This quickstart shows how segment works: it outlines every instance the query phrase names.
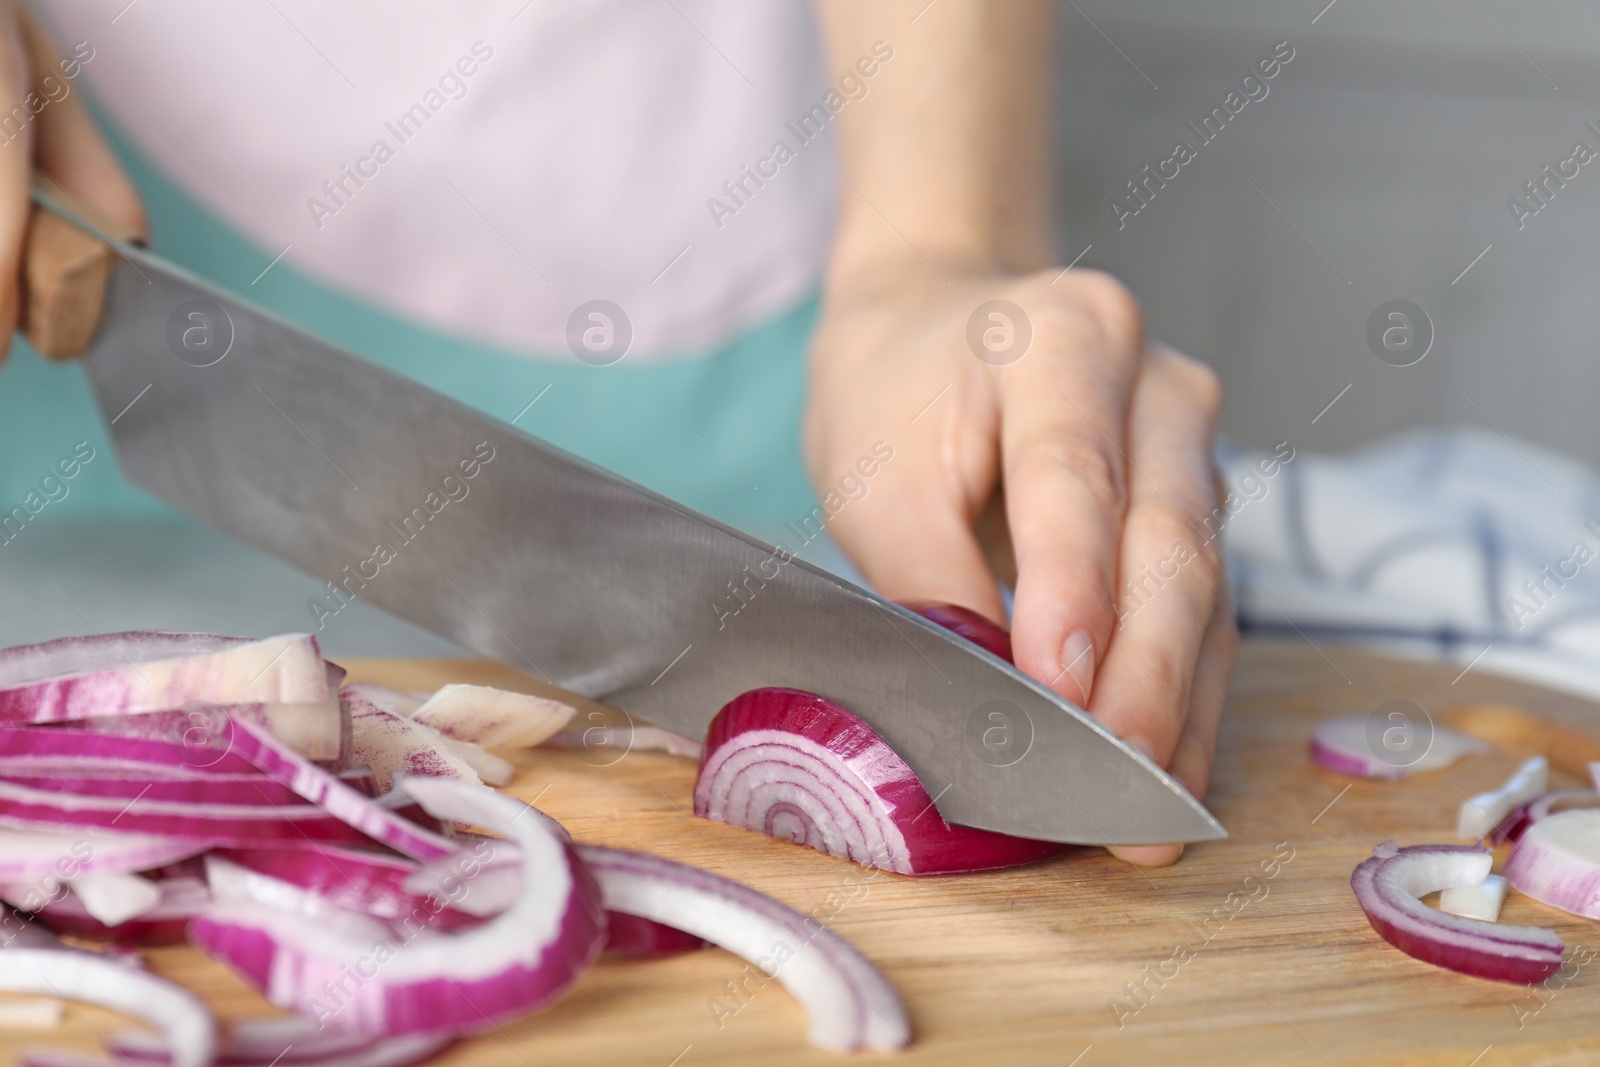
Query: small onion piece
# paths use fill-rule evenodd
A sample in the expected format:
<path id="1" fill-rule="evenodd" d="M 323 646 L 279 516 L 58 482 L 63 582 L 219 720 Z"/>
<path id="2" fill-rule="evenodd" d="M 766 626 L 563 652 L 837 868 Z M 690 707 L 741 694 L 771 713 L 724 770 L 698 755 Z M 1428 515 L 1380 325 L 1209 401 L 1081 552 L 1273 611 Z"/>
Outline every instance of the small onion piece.
<path id="1" fill-rule="evenodd" d="M 482 686 L 455 684 L 442 687 L 411 714 L 412 719 L 457 740 L 475 743 L 486 748 L 531 747 L 541 744 L 571 721 L 575 708 L 556 700 Z"/>
<path id="2" fill-rule="evenodd" d="M 605 939 L 599 887 L 569 845 L 538 819 L 520 817 L 530 809 L 520 801 L 468 783 L 420 776 L 405 780 L 404 787 L 433 815 L 507 834 L 522 860 L 523 890 L 508 910 L 477 927 L 451 934 L 405 934 L 368 917 L 322 902 L 315 923 L 302 909 L 268 903 L 266 895 L 230 896 L 194 920 L 190 939 L 204 951 L 230 965 L 275 1003 L 339 1030 L 386 1036 L 468 1033 L 539 1008 L 564 992 L 598 953 Z M 302 891 L 278 882 L 280 901 Z M 344 977 L 353 971 L 364 978 L 359 984 Z"/>
<path id="3" fill-rule="evenodd" d="M 172 1067 L 206 1067 L 213 1062 L 217 1045 L 216 1025 L 204 1005 L 185 989 L 140 969 L 131 968 L 109 957 L 66 947 L 34 923 L 0 935 L 0 992 L 60 997 L 108 1008 L 145 1022 L 160 1031 L 172 1053 Z"/>
<path id="4" fill-rule="evenodd" d="M 1370 735 L 1374 728 L 1366 717 L 1342 717 L 1323 721 L 1317 726 L 1310 741 L 1310 758 L 1326 770 L 1353 776 L 1389 780 L 1398 780 L 1415 773 L 1443 768 L 1468 755 L 1488 751 L 1488 745 L 1476 738 L 1445 726 L 1433 726 L 1428 747 L 1422 755 L 1407 763 L 1396 755 L 1378 752 L 1384 732 L 1380 729 L 1376 742 Z"/>
<path id="5" fill-rule="evenodd" d="M 327 1067 L 406 1067 L 423 1062 L 452 1044 L 454 1039 L 448 1036 L 415 1036 L 376 1040 L 363 1036 L 352 1038 L 340 1035 L 344 1043 L 338 1047 L 327 1041 L 321 1041 L 322 1051 L 307 1051 L 318 1048 L 315 1025 L 306 1020 L 309 1032 L 307 1037 L 280 1045 L 277 1055 L 258 1054 L 246 1056 L 230 1039 L 225 1039 L 216 1063 L 220 1067 Z M 172 1061 L 163 1044 L 129 1035 L 113 1035 L 113 1043 L 119 1062 L 168 1066 Z M 92 1067 L 84 1063 L 34 1055 L 26 1058 L 23 1067 Z"/>
<path id="6" fill-rule="evenodd" d="M 1478 841 L 1488 835 L 1516 808 L 1546 793 L 1548 789 L 1548 762 L 1545 757 L 1536 756 L 1527 760 L 1501 785 L 1494 789 L 1476 795 L 1464 801 L 1459 811 L 1457 837 Z"/>
<path id="7" fill-rule="evenodd" d="M 37 918 L 58 933 L 119 945 L 164 945 L 181 943 L 185 939 L 188 922 L 211 903 L 211 896 L 204 882 L 195 877 L 172 877 L 155 883 L 160 895 L 157 904 L 132 918 L 111 925 L 90 914 L 77 892 L 47 902 L 35 912 Z M 9 901 L 11 887 L 4 887 L 0 892 Z"/>
<path id="8" fill-rule="evenodd" d="M 1588 809 L 1557 812 L 1527 824 L 1521 833 L 1505 865 L 1504 874 L 1512 888 L 1538 901 L 1571 913 L 1590 918 L 1600 918 L 1600 810 Z"/>
<path id="9" fill-rule="evenodd" d="M 1549 978 L 1562 964 L 1563 943 L 1552 931 L 1537 927 L 1505 926 L 1447 914 L 1422 903 L 1421 896 L 1461 886 L 1480 885 L 1489 874 L 1493 859 L 1491 852 L 1469 846 L 1418 845 L 1400 849 L 1391 841 L 1376 847 L 1372 856 L 1355 868 L 1350 885 L 1373 928 L 1395 947 L 1418 960 L 1477 977 L 1535 985 Z"/>
<path id="10" fill-rule="evenodd" d="M 710 873 L 649 854 L 582 844 L 577 853 L 599 881 L 607 910 L 651 920 L 703 938 L 761 967 L 785 986 L 806 1009 L 810 1023 L 809 1040 L 818 1047 L 843 1052 L 859 1049 L 890 1051 L 905 1047 L 910 1039 L 910 1023 L 898 994 L 887 978 L 847 941 L 796 911 L 756 891 Z"/>
<path id="11" fill-rule="evenodd" d="M 135 874 L 104 874 L 68 879 L 67 884 L 88 915 L 108 927 L 117 925 L 144 914 L 160 905 L 162 898 L 161 887 L 153 881 Z"/>
<path id="12" fill-rule="evenodd" d="M 733 700 L 712 719 L 693 799 L 696 815 L 808 846 L 837 857 L 907 875 L 923 875 L 1010 867 L 1059 855 L 1072 846 L 950 825 L 940 816 L 929 793 L 908 765 L 860 718 L 824 698 L 792 689 L 773 688 L 750 691 Z"/>
<path id="13" fill-rule="evenodd" d="M 1439 909 L 1448 914 L 1492 923 L 1497 921 L 1507 892 L 1508 884 L 1505 878 L 1499 875 L 1491 874 L 1486 876 L 1483 882 L 1475 886 L 1458 886 L 1447 888 L 1440 893 Z"/>

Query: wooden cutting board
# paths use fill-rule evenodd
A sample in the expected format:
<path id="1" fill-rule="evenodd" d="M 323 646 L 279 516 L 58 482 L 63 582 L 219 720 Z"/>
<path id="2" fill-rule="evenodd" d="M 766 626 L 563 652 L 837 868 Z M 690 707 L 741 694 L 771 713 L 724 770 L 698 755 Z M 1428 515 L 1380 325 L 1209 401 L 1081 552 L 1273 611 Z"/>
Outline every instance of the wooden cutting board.
<path id="1" fill-rule="evenodd" d="M 800 848 L 692 818 L 693 763 L 663 754 L 633 753 L 610 767 L 568 751 L 524 753 L 513 791 L 562 821 L 577 839 L 655 851 L 752 885 L 818 917 L 862 949 L 899 986 L 914 1024 L 914 1047 L 894 1058 L 908 1064 L 994 1063 L 1089 1067 L 1111 1064 L 1433 1064 L 1461 1067 L 1600 1064 L 1600 967 L 1589 963 L 1537 990 L 1468 978 L 1412 961 L 1376 938 L 1349 892 L 1348 875 L 1378 841 L 1450 842 L 1460 800 L 1499 781 L 1530 751 L 1553 756 L 1555 785 L 1579 785 L 1586 760 L 1600 757 L 1600 708 L 1569 697 L 1471 672 L 1387 660 L 1326 646 L 1252 642 L 1242 652 L 1208 803 L 1233 835 L 1225 842 L 1193 846 L 1175 868 L 1138 871 L 1093 848 L 1024 870 L 917 880 L 867 871 Z M 719 949 L 666 960 L 600 962 L 554 1008 L 459 1045 L 436 1062 L 521 1067 L 564 1064 L 696 1067 L 708 1064 L 840 1064 L 842 1059 L 807 1046 L 803 1013 L 785 990 Z M 1399 783 L 1356 781 L 1314 768 L 1304 755 L 1309 731 L 1324 716 L 1367 713 L 1393 699 L 1411 700 L 1435 718 L 1454 718 L 1510 747 Z M 225 1017 L 264 1012 L 269 1008 L 229 972 L 183 946 L 149 952 L 152 968 L 198 991 Z M 349 663 L 355 677 L 421 690 L 458 680 L 539 689 L 503 667 L 463 661 Z M 1553 927 L 1574 951 L 1600 959 L 1600 928 L 1513 894 L 1503 919 Z M 0 1054 L 43 1042 L 93 1047 L 114 1016 L 73 1008 L 60 1032 L 0 1035 Z M 1540 718 L 1493 706 L 1517 704 Z"/>

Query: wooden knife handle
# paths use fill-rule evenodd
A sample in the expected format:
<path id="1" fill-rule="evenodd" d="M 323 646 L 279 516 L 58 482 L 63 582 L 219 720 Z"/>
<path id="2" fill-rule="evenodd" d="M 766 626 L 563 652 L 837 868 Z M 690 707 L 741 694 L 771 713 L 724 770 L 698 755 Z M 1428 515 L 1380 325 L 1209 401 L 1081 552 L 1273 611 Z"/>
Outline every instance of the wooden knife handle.
<path id="1" fill-rule="evenodd" d="M 115 254 L 106 242 L 35 204 L 31 209 L 24 249 L 21 329 L 33 347 L 50 360 L 63 361 L 83 355 L 101 322 L 105 290 Z"/>

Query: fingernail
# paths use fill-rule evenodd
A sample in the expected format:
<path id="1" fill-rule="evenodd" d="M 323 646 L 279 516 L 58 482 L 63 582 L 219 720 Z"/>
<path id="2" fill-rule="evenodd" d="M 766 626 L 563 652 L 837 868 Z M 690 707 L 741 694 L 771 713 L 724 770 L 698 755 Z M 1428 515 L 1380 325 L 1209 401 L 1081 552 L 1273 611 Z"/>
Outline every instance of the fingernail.
<path id="1" fill-rule="evenodd" d="M 1078 685 L 1084 704 L 1089 700 L 1096 666 L 1092 638 L 1088 631 L 1080 629 L 1071 633 L 1064 642 L 1061 659 L 1062 672 L 1070 675 Z"/>

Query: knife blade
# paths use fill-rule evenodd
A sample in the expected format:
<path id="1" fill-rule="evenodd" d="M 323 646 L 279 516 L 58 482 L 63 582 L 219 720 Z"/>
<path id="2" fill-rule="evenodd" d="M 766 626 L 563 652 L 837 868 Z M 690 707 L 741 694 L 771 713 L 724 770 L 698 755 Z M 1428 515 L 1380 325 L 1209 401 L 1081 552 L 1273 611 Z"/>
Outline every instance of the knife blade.
<path id="1" fill-rule="evenodd" d="M 1220 839 L 1225 830 L 1179 783 L 1074 705 L 994 656 L 882 598 L 368 361 L 331 345 L 145 251 L 100 234 L 118 253 L 105 296 L 104 319 L 85 356 L 89 378 L 125 477 L 184 511 L 325 581 L 328 595 L 308 603 L 307 629 L 324 629 L 347 601 L 362 599 L 472 650 L 697 740 L 721 705 L 742 691 L 785 685 L 820 694 L 858 713 L 908 762 L 949 822 L 1025 836 L 1080 844 L 1144 844 Z M 36 190 L 41 205 L 84 228 L 75 212 Z"/>

